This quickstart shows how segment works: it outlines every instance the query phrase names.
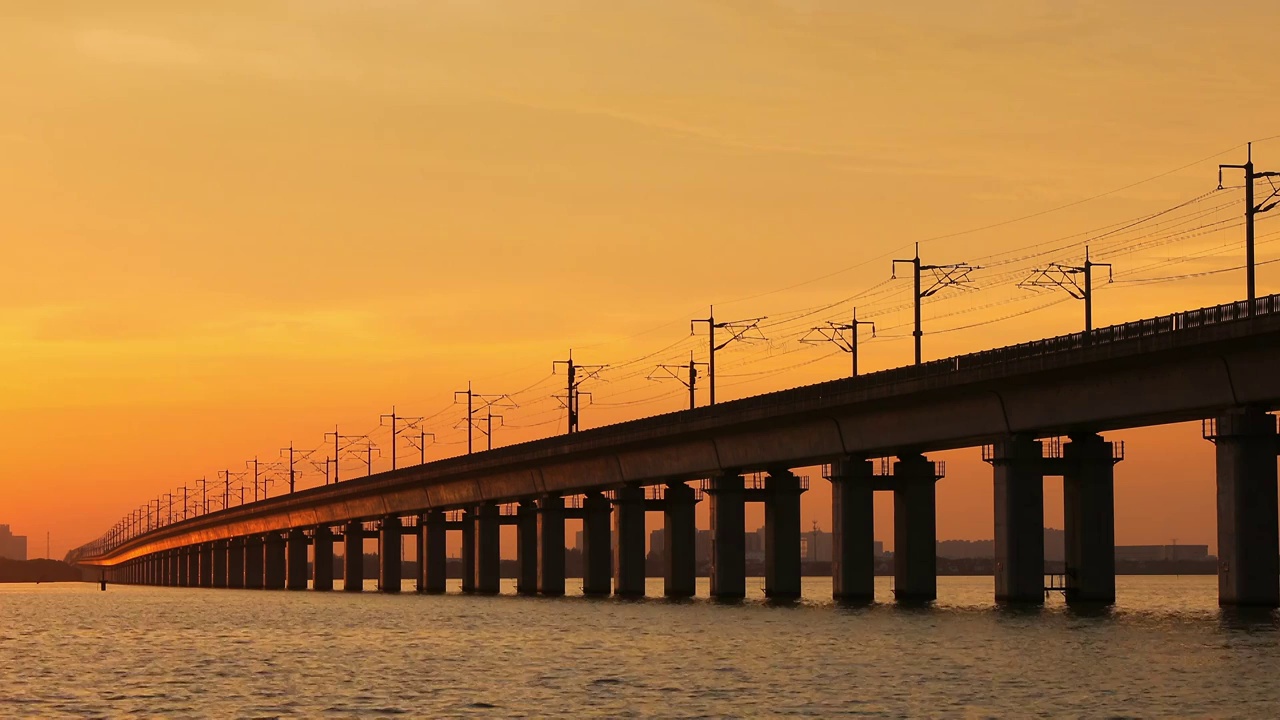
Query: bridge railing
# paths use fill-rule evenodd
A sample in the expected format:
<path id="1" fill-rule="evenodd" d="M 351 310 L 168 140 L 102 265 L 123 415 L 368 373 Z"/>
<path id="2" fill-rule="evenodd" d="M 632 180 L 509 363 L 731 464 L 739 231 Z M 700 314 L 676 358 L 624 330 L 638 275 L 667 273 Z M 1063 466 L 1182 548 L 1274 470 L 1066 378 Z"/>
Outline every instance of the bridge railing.
<path id="1" fill-rule="evenodd" d="M 1230 303 L 1094 329 L 1091 333 L 1079 332 L 941 359 L 798 388 L 788 391 L 731 401 L 733 407 L 748 410 L 778 402 L 784 396 L 791 400 L 812 396 L 816 398 L 837 387 L 876 387 L 944 376 L 959 371 L 998 366 L 1017 361 L 1191 329 L 1249 319 L 1249 301 L 1238 301 Z M 1280 294 L 1255 299 L 1254 317 L 1280 314 Z M 694 412 L 714 410 L 715 406 Z"/>

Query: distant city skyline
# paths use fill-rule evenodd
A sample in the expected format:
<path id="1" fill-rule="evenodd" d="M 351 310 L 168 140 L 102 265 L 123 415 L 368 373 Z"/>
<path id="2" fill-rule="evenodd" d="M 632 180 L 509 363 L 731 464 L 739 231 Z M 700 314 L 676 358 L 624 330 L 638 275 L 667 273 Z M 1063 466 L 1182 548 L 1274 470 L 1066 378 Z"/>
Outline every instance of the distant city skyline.
<path id="1" fill-rule="evenodd" d="M 28 538 L 24 536 L 14 535 L 9 524 L 0 524 L 0 558 L 24 561 L 28 559 Z"/>

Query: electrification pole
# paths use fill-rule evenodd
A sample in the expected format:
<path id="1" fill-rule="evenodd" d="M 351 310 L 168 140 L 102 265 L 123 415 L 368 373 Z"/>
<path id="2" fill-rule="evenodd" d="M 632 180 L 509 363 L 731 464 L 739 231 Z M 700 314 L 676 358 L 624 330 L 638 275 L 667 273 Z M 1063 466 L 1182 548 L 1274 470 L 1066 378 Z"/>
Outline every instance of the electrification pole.
<path id="1" fill-rule="evenodd" d="M 286 451 L 288 453 L 289 465 L 289 493 L 295 492 L 296 486 L 295 455 L 294 443 L 291 441 L 289 447 L 280 449 L 280 457 L 283 458 Z"/>
<path id="2" fill-rule="evenodd" d="M 1085 309 L 1085 342 L 1091 341 L 1093 325 L 1093 267 L 1104 267 L 1108 268 L 1108 283 L 1113 281 L 1112 263 L 1098 263 L 1091 260 L 1088 246 L 1085 247 L 1085 262 L 1079 266 L 1059 263 L 1052 263 L 1044 268 L 1034 270 L 1028 278 L 1019 283 L 1019 287 L 1030 288 L 1056 287 L 1065 291 L 1073 298 L 1083 300 Z M 1082 283 L 1076 281 L 1076 276 L 1082 277 Z"/>
<path id="3" fill-rule="evenodd" d="M 696 388 L 698 375 L 697 366 L 707 367 L 708 363 L 699 363 L 694 361 L 693 353 L 691 350 L 689 363 L 685 365 L 677 365 L 659 364 L 646 378 L 650 380 L 662 380 L 673 379 L 681 383 L 689 392 L 689 409 L 696 409 Z M 656 377 L 659 373 L 663 374 Z"/>
<path id="4" fill-rule="evenodd" d="M 381 415 L 379 419 L 379 425 L 383 427 L 383 421 L 389 419 L 391 422 L 390 426 L 392 429 L 391 452 L 392 470 L 397 469 L 397 454 L 396 441 L 400 433 L 404 430 L 414 426 L 423 421 L 423 417 L 411 418 L 397 416 L 395 406 L 393 405 L 391 414 L 387 414 Z M 398 423 L 405 423 L 403 426 Z"/>
<path id="5" fill-rule="evenodd" d="M 559 365 L 566 365 L 567 374 L 566 395 L 562 401 L 568 412 L 568 433 L 572 434 L 578 431 L 580 427 L 580 400 L 581 396 L 580 385 L 584 382 L 591 379 L 598 379 L 600 373 L 608 365 L 580 365 L 575 363 L 570 349 L 568 359 L 563 361 L 553 361 L 553 375 Z"/>
<path id="6" fill-rule="evenodd" d="M 709 353 L 708 368 L 709 390 L 709 405 L 715 405 L 716 374 L 715 355 L 717 351 L 738 340 L 750 342 L 765 339 L 758 326 L 759 321 L 765 320 L 767 316 L 737 321 L 717 323 L 714 318 L 714 306 L 710 306 L 708 319 L 691 319 L 691 334 L 695 332 L 695 323 L 707 323 L 708 329 Z M 718 345 L 715 341 L 715 329 L 725 329 L 729 331 L 730 337 Z M 746 334 L 754 330 L 758 337 L 749 336 Z"/>
<path id="7" fill-rule="evenodd" d="M 364 436 L 340 436 L 338 424 L 335 424 L 335 431 L 324 434 L 326 442 L 332 435 L 334 444 L 333 449 L 333 481 L 336 485 L 339 481 L 339 459 L 341 455 L 340 440 L 358 440 Z"/>
<path id="8" fill-rule="evenodd" d="M 896 269 L 899 263 L 913 265 L 914 287 L 914 326 L 915 364 L 919 365 L 922 361 L 922 303 L 924 299 L 933 295 L 949 285 L 970 290 L 968 274 L 981 267 L 960 263 L 944 265 L 922 265 L 919 253 L 919 243 L 915 243 L 915 258 L 906 260 L 896 259 L 892 261 L 891 279 L 896 279 Z M 934 284 L 927 289 L 922 289 L 922 271 L 932 271 Z"/>
<path id="9" fill-rule="evenodd" d="M 252 461 L 246 461 L 246 467 L 253 467 L 254 502 L 258 502 L 260 499 L 259 495 L 260 479 L 260 465 L 257 455 Z"/>
<path id="10" fill-rule="evenodd" d="M 429 436 L 435 442 L 435 435 L 424 430 L 421 424 L 419 425 L 420 434 L 416 440 L 413 436 L 406 436 L 409 444 L 420 451 L 420 464 L 425 464 L 425 454 L 426 440 Z"/>
<path id="11" fill-rule="evenodd" d="M 230 508 L 230 482 L 233 475 L 229 469 L 225 469 L 217 472 L 218 476 L 224 479 L 224 508 Z"/>
<path id="12" fill-rule="evenodd" d="M 489 403 L 486 407 L 487 411 L 486 424 L 486 428 L 485 432 L 487 443 L 486 450 L 492 450 L 493 426 L 493 419 L 496 418 L 499 420 L 499 425 L 502 425 L 503 415 L 494 415 L 492 411 L 494 405 Z"/>
<path id="13" fill-rule="evenodd" d="M 473 453 L 473 429 L 476 424 L 475 413 L 494 405 L 506 408 L 514 408 L 518 407 L 506 394 L 491 394 L 487 395 L 473 392 L 470 380 L 466 391 L 455 391 L 455 403 L 459 403 L 458 396 L 465 396 L 467 405 L 467 415 L 464 422 L 467 427 L 467 434 L 468 454 Z M 477 399 L 481 403 L 477 408 L 476 404 Z M 425 460 L 425 453 L 422 458 Z"/>
<path id="14" fill-rule="evenodd" d="M 207 479 L 204 477 L 196 481 L 199 485 L 201 489 L 201 500 L 202 514 L 208 514 L 207 483 Z"/>
<path id="15" fill-rule="evenodd" d="M 859 373 L 859 359 L 858 350 L 859 346 L 858 327 L 862 325 L 870 325 L 872 332 L 871 338 L 875 338 L 875 323 L 871 321 L 862 321 L 857 319 L 857 310 L 854 306 L 850 323 L 844 324 L 829 322 L 826 327 L 814 327 L 804 336 L 800 339 L 800 343 L 813 344 L 825 342 L 830 342 L 851 355 L 852 377 L 857 377 Z"/>
<path id="16" fill-rule="evenodd" d="M 1266 202 L 1280 195 L 1280 190 L 1272 180 L 1272 193 L 1261 203 L 1255 203 L 1255 180 L 1259 178 L 1271 178 L 1280 176 L 1280 173 L 1270 171 L 1259 173 L 1255 172 L 1252 157 L 1252 142 L 1247 145 L 1247 159 L 1244 165 L 1223 164 L 1219 166 L 1219 176 L 1218 189 L 1222 189 L 1222 169 L 1243 169 L 1245 177 L 1245 197 L 1246 207 L 1245 211 L 1246 231 L 1246 276 L 1248 307 L 1248 316 L 1254 315 L 1256 310 L 1256 301 L 1255 216 L 1273 209 L 1279 201 Z"/>
<path id="17" fill-rule="evenodd" d="M 472 382 L 468 380 L 468 388 L 464 391 L 455 391 L 455 397 L 454 402 L 457 403 L 459 395 L 466 395 L 467 413 L 466 423 L 467 429 L 467 454 L 472 454 L 473 450 L 473 435 L 472 431 L 473 415 L 474 411 L 473 406 L 475 394 L 472 389 Z"/>

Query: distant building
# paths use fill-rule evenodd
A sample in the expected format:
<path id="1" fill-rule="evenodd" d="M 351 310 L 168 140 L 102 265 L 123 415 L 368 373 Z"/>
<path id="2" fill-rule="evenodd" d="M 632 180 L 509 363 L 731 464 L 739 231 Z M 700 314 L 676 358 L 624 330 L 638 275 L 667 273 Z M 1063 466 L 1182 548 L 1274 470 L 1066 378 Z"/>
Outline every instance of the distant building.
<path id="1" fill-rule="evenodd" d="M 830 562 L 832 558 L 833 537 L 831 533 L 819 530 L 813 530 L 801 534 L 801 557 L 803 561 Z M 744 540 L 745 559 L 749 562 L 763 562 L 765 558 L 765 528 L 761 527 L 753 531 L 747 531 Z M 710 564 L 711 530 L 699 529 L 696 538 L 696 562 L 700 565 Z M 663 557 L 665 545 L 665 528 L 658 528 L 650 532 L 648 557 L 659 558 Z M 873 543 L 876 558 L 884 555 L 884 542 L 878 540 Z"/>
<path id="2" fill-rule="evenodd" d="M 649 555 L 655 557 L 662 557 L 665 546 L 665 528 L 660 528 L 650 532 L 649 541 Z"/>
<path id="3" fill-rule="evenodd" d="M 1152 562 L 1185 561 L 1203 561 L 1208 559 L 1208 545 L 1134 545 L 1132 546 L 1116 546 L 1116 560 L 1121 561 Z"/>
<path id="4" fill-rule="evenodd" d="M 697 530 L 695 541 L 695 562 L 699 565 L 709 564 L 711 555 L 711 530 Z M 658 558 L 664 557 L 665 543 L 665 528 L 660 528 L 650 532 L 649 541 L 649 557 Z"/>
<path id="5" fill-rule="evenodd" d="M 27 536 L 13 536 L 9 525 L 0 525 L 0 558 L 23 561 L 27 560 Z"/>

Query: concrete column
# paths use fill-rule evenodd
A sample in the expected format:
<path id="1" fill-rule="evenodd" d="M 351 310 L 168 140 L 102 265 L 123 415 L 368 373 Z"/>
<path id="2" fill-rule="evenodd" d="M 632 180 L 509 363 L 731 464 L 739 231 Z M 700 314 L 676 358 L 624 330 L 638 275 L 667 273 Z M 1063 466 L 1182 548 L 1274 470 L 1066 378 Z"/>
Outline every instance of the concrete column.
<path id="1" fill-rule="evenodd" d="M 1114 484 L 1113 445 L 1095 434 L 1070 435 L 1070 441 L 1063 446 L 1064 466 L 1064 530 L 1067 591 L 1067 601 L 1113 603 L 1115 599 Z"/>
<path id="2" fill-rule="evenodd" d="M 614 594 L 621 596 L 643 596 L 645 592 L 646 569 L 645 564 L 646 524 L 644 487 L 628 486 L 615 491 L 613 514 L 615 549 L 613 561 L 614 583 Z"/>
<path id="3" fill-rule="evenodd" d="M 168 552 L 167 568 L 168 566 L 167 584 L 174 587 L 180 586 L 179 578 L 181 561 L 180 551 L 176 548 Z"/>
<path id="4" fill-rule="evenodd" d="M 834 599 L 858 602 L 870 602 L 874 600 L 874 574 L 875 570 L 873 493 L 874 469 L 871 461 L 863 457 L 847 457 L 832 464 L 830 480 L 832 484 L 833 531 L 832 562 Z"/>
<path id="5" fill-rule="evenodd" d="M 694 489 L 684 483 L 670 483 L 665 490 L 664 529 L 664 596 L 669 597 L 694 597 L 696 590 L 696 574 L 697 568 L 696 545 L 697 534 L 695 508 L 696 502 Z"/>
<path id="6" fill-rule="evenodd" d="M 499 593 L 501 576 L 500 509 L 496 504 L 486 504 L 476 508 L 474 531 L 475 555 L 475 569 L 474 592 L 493 594 Z"/>
<path id="7" fill-rule="evenodd" d="M 801 554 L 800 499 L 802 491 L 799 478 L 786 469 L 770 470 L 766 480 L 765 521 L 765 596 L 776 599 L 798 598 L 801 594 Z"/>
<path id="8" fill-rule="evenodd" d="M 344 527 L 344 576 L 343 589 L 347 592 L 362 592 L 364 575 L 363 560 L 364 532 L 363 525 L 360 521 L 349 521 Z"/>
<path id="9" fill-rule="evenodd" d="M 583 592 L 587 595 L 606 595 L 611 592 L 612 572 L 611 503 L 602 493 L 594 492 L 586 495 L 583 505 L 584 514 L 583 525 Z"/>
<path id="10" fill-rule="evenodd" d="M 463 513 L 461 552 L 462 574 L 461 590 L 465 593 L 473 593 L 476 589 L 476 541 L 476 508 L 466 508 Z"/>
<path id="11" fill-rule="evenodd" d="M 212 560 L 213 564 L 212 586 L 215 588 L 227 588 L 227 564 L 228 542 L 223 540 L 213 542 Z"/>
<path id="12" fill-rule="evenodd" d="M 186 547 L 187 553 L 187 587 L 199 587 L 201 574 L 200 568 L 201 564 L 201 549 L 200 545 L 192 545 Z"/>
<path id="13" fill-rule="evenodd" d="M 421 531 L 419 551 L 419 592 L 428 593 L 444 593 L 446 588 L 446 538 L 447 530 L 445 513 L 440 510 L 430 510 L 422 515 L 420 522 L 422 526 Z"/>
<path id="14" fill-rule="evenodd" d="M 303 529 L 299 528 L 294 528 L 287 533 L 286 548 L 285 588 L 291 590 L 306 590 L 308 586 L 309 575 L 308 570 L 308 551 L 309 541 Z"/>
<path id="15" fill-rule="evenodd" d="M 177 557 L 177 585 L 181 587 L 189 587 L 191 583 L 191 577 L 189 572 L 191 551 L 189 547 L 183 546 L 176 551 Z"/>
<path id="16" fill-rule="evenodd" d="M 284 589 L 286 585 L 286 550 L 284 537 L 278 532 L 267 533 L 264 539 L 264 587 L 269 590 L 277 590 Z"/>
<path id="17" fill-rule="evenodd" d="M 744 598 L 746 593 L 745 568 L 745 490 L 742 475 L 727 474 L 712 478 L 709 490 L 712 540 L 711 554 L 710 595 L 716 598 Z"/>
<path id="18" fill-rule="evenodd" d="M 200 581 L 200 587 L 205 588 L 213 588 L 214 569 L 213 565 L 214 549 L 213 543 L 204 543 L 200 545 L 200 559 L 199 563 L 200 571 L 199 577 Z"/>
<path id="19" fill-rule="evenodd" d="M 323 525 L 313 528 L 313 576 L 312 589 L 318 591 L 332 591 L 334 586 L 334 539 L 333 534 L 329 526 Z"/>
<path id="20" fill-rule="evenodd" d="M 1280 607 L 1280 526 L 1277 521 L 1277 437 L 1276 418 L 1261 410 L 1241 408 L 1225 414 L 1216 420 L 1216 438 L 1219 602 L 1221 606 Z"/>
<path id="21" fill-rule="evenodd" d="M 895 572 L 895 596 L 899 601 L 924 602 L 936 600 L 936 504 L 935 485 L 936 479 L 934 465 L 923 456 L 917 454 L 900 456 L 894 463 L 893 470 L 895 532 L 894 562 Z"/>
<path id="22" fill-rule="evenodd" d="M 262 589 L 265 584 L 264 564 L 265 556 L 263 537 L 255 535 L 246 538 L 244 554 L 244 588 L 249 589 Z"/>
<path id="23" fill-rule="evenodd" d="M 538 526 L 538 592 L 544 595 L 560 596 L 565 594 L 565 541 L 564 498 L 559 496 L 548 496 L 539 499 Z"/>
<path id="24" fill-rule="evenodd" d="M 517 593 L 525 595 L 537 594 L 538 585 L 538 508 L 533 500 L 522 500 L 519 505 L 517 515 Z"/>
<path id="25" fill-rule="evenodd" d="M 401 592 L 402 578 L 402 565 L 401 554 L 403 529 L 402 522 L 399 517 L 389 516 L 382 519 L 379 528 L 379 578 L 378 587 L 380 592 L 393 594 Z"/>
<path id="26" fill-rule="evenodd" d="M 235 589 L 243 588 L 245 580 L 244 567 L 244 538 L 233 538 L 228 542 L 227 557 L 227 587 Z"/>
<path id="27" fill-rule="evenodd" d="M 1030 436 L 1016 435 L 998 440 L 993 446 L 994 501 L 995 597 L 998 602 L 1044 603 L 1044 465 L 1042 444 Z"/>

